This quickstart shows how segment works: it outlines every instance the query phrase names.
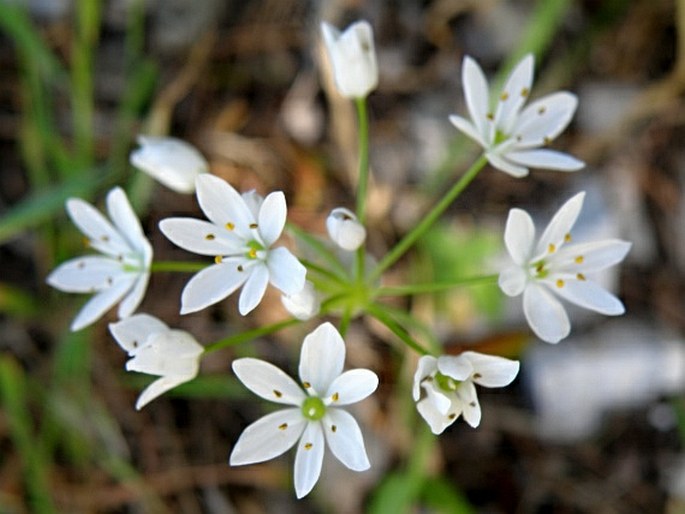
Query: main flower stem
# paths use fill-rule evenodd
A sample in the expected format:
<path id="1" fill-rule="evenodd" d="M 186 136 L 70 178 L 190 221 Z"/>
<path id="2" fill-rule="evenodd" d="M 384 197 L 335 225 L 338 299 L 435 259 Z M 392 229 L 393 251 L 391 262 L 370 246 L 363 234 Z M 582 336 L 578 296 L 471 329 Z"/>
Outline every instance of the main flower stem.
<path id="1" fill-rule="evenodd" d="M 377 319 L 389 329 L 408 346 L 421 355 L 430 355 L 430 352 L 424 348 L 412 338 L 410 334 L 386 312 L 382 306 L 371 303 L 367 307 L 368 314 L 369 314 Z"/>
<path id="2" fill-rule="evenodd" d="M 413 230 L 406 234 L 380 262 L 369 277 L 369 281 L 371 282 L 379 278 L 381 274 L 404 255 L 416 241 L 420 237 L 433 225 L 444 212 L 477 175 L 488 161 L 484 154 L 479 158 L 453 186 Z"/>
<path id="3" fill-rule="evenodd" d="M 369 171 L 369 132 L 368 113 L 366 103 L 366 98 L 356 98 L 355 103 L 357 108 L 358 126 L 358 136 L 359 168 L 357 188 L 357 203 L 356 208 L 358 221 L 364 226 L 366 219 L 366 211 Z M 355 272 L 354 276 L 359 283 L 363 282 L 365 259 L 365 244 L 362 244 L 356 252 L 355 259 Z"/>
<path id="4" fill-rule="evenodd" d="M 241 344 L 263 336 L 269 335 L 288 327 L 292 326 L 301 322 L 299 319 L 291 318 L 273 324 L 238 333 L 218 341 L 209 345 L 205 348 L 205 353 L 208 353 L 222 349 L 227 347 Z"/>
<path id="5" fill-rule="evenodd" d="M 209 263 L 203 262 L 191 262 L 169 261 L 155 261 L 151 263 L 150 272 L 197 272 L 207 267 Z"/>
<path id="6" fill-rule="evenodd" d="M 375 291 L 375 296 L 401 296 L 431 293 L 438 292 L 462 286 L 497 283 L 498 274 L 493 274 L 464 278 L 446 282 L 427 283 L 393 287 L 382 287 Z"/>

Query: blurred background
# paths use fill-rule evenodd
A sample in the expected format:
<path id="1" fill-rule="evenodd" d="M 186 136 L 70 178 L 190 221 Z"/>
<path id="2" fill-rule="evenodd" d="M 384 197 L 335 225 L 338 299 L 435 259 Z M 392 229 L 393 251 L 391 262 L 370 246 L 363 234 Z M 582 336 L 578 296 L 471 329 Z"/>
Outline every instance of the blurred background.
<path id="1" fill-rule="evenodd" d="M 630 513 L 685 512 L 685 340 L 685 204 L 682 193 L 685 169 L 685 0 L 329 0 L 0 0 L 0 497 L 0 513 L 356 513 Z M 447 122 L 448 114 L 465 112 L 460 72 L 463 55 L 474 56 L 495 83 L 528 51 L 537 55 L 533 98 L 564 88 L 579 95 L 579 109 L 572 125 L 553 145 L 586 161 L 586 169 L 573 175 L 539 170 L 519 181 L 493 169 L 485 170 L 440 223 L 384 280 L 389 284 L 457 278 L 495 269 L 502 255 L 501 233 L 510 207 L 526 208 L 542 226 L 573 192 L 588 191 L 577 238 L 619 237 L 634 242 L 627 260 L 607 275 L 607 285 L 623 299 L 628 314 L 616 320 L 572 310 L 573 335 L 555 347 L 533 340 L 516 300 L 504 299 L 496 288 L 478 287 L 396 303 L 413 317 L 430 324 L 449 353 L 467 348 L 522 359 L 522 373 L 513 385 L 502 390 L 480 390 L 484 421 L 476 431 L 460 420 L 436 439 L 417 417 L 409 390 L 416 360 L 392 335 L 370 320 L 356 319 L 348 333 L 348 367 L 370 367 L 382 377 L 378 393 L 357 408 L 373 468 L 353 474 L 331 458 L 313 494 L 298 503 L 292 489 L 292 454 L 258 466 L 230 468 L 227 457 L 241 430 L 269 408 L 234 380 L 229 365 L 236 356 L 258 355 L 293 372 L 307 324 L 206 357 L 200 377 L 136 412 L 133 401 L 150 377 L 124 373 L 125 357 L 106 330 L 115 313 L 88 329 L 71 334 L 67 327 L 84 298 L 49 289 L 44 276 L 59 263 L 84 251 L 80 235 L 64 214 L 64 199 L 75 195 L 100 205 L 106 191 L 118 184 L 127 189 L 160 260 L 193 258 L 160 236 L 158 220 L 173 215 L 201 217 L 194 197 L 174 194 L 133 169 L 127 161 L 138 134 L 171 135 L 193 142 L 210 161 L 211 170 L 241 190 L 285 190 L 291 221 L 321 236 L 331 207 L 353 205 L 356 141 L 354 104 L 337 97 L 327 72 L 318 30 L 321 19 L 342 28 L 362 17 L 374 25 L 380 73 L 380 88 L 370 96 L 372 182 L 369 207 L 369 250 L 378 258 L 478 156 L 478 149 Z M 177 299 L 189 275 L 154 274 L 142 308 L 207 344 L 237 332 L 286 317 L 276 293 L 248 319 L 238 316 L 234 299 L 181 318 Z"/>

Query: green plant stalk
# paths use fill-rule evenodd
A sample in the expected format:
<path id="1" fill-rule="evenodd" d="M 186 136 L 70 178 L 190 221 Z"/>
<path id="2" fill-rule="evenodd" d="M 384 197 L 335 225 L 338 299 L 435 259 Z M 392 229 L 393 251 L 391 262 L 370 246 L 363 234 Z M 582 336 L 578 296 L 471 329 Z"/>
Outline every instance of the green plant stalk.
<path id="1" fill-rule="evenodd" d="M 408 346 L 421 355 L 430 355 L 430 352 L 424 348 L 412 338 L 410 334 L 386 312 L 384 306 L 372 303 L 367 306 L 367 313 L 374 317 L 389 329 Z"/>
<path id="2" fill-rule="evenodd" d="M 415 284 L 411 284 L 406 286 L 388 287 L 380 287 L 374 294 L 375 297 L 384 296 L 402 296 L 422 294 L 426 294 L 443 291 L 459 287 L 484 284 L 492 284 L 497 282 L 498 276 L 496 273 L 491 275 L 487 275 L 471 277 L 445 282 Z"/>
<path id="3" fill-rule="evenodd" d="M 358 125 L 358 143 L 359 159 L 357 193 L 357 203 L 356 207 L 358 222 L 365 226 L 369 175 L 369 129 L 368 114 L 366 98 L 356 98 L 355 103 L 357 109 Z M 357 250 L 355 254 L 355 270 L 354 275 L 358 283 L 363 282 L 365 262 L 365 244 L 362 244 Z"/>
<path id="4" fill-rule="evenodd" d="M 427 341 L 430 348 L 433 352 L 439 352 L 441 348 L 441 344 L 429 326 L 406 310 L 385 304 L 383 304 L 383 309 L 398 322 L 404 325 L 407 329 L 411 329 L 423 335 Z"/>
<path id="5" fill-rule="evenodd" d="M 260 327 L 233 335 L 215 342 L 207 346 L 204 353 L 209 353 L 229 347 L 238 345 L 252 340 L 261 337 L 275 333 L 288 327 L 293 326 L 302 322 L 300 319 L 291 318 L 269 325 Z"/>
<path id="6" fill-rule="evenodd" d="M 420 222 L 417 226 L 404 236 L 380 262 L 367 279 L 371 283 L 378 279 L 382 273 L 404 255 L 421 236 L 430 229 L 430 228 L 460 194 L 473 180 L 482 169 L 487 162 L 486 156 L 482 155 L 451 188 L 433 208 Z"/>
<path id="7" fill-rule="evenodd" d="M 206 268 L 209 264 L 205 262 L 192 262 L 170 261 L 153 261 L 150 268 L 150 272 L 174 272 L 189 273 L 201 271 L 201 270 Z"/>
<path id="8" fill-rule="evenodd" d="M 349 280 L 349 273 L 342 265 L 330 248 L 325 245 L 322 241 L 308 233 L 296 225 L 289 223 L 285 227 L 296 236 L 295 237 L 301 240 L 311 248 L 331 266 L 331 271 L 337 274 L 340 279 L 346 282 Z"/>

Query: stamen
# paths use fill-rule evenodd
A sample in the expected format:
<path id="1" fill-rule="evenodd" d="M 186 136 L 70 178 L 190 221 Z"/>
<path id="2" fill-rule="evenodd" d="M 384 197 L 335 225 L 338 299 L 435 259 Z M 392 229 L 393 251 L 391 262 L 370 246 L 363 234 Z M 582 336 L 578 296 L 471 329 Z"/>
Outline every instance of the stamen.
<path id="1" fill-rule="evenodd" d="M 541 106 L 537 111 L 539 115 L 541 115 L 545 114 L 546 110 L 546 108 L 545 106 Z"/>
<path id="2" fill-rule="evenodd" d="M 133 340 L 135 341 L 132 341 L 132 346 L 135 348 L 137 348 L 139 344 L 137 340 Z"/>
<path id="3" fill-rule="evenodd" d="M 564 287 L 565 283 L 564 280 L 560 279 L 557 279 L 556 284 L 557 287 L 560 288 Z"/>
<path id="4" fill-rule="evenodd" d="M 475 408 L 477 404 L 476 403 L 475 401 L 471 401 L 469 404 L 470 406 Z"/>
<path id="5" fill-rule="evenodd" d="M 256 223 L 251 223 L 249 226 L 250 229 L 256 229 L 258 228 L 258 224 Z"/>
<path id="6" fill-rule="evenodd" d="M 244 270 L 244 269 L 243 265 L 238 265 L 237 267 L 237 271 L 239 272 L 243 272 Z"/>
<path id="7" fill-rule="evenodd" d="M 530 92 L 528 88 L 527 87 L 523 87 L 520 93 L 520 95 L 525 98 L 529 95 Z"/>
<path id="8" fill-rule="evenodd" d="M 206 240 L 210 241 L 215 239 L 215 235 L 210 233 L 211 234 L 207 234 L 205 237 Z"/>
<path id="9" fill-rule="evenodd" d="M 222 263 L 223 259 L 223 257 L 219 255 L 215 257 L 215 263 L 218 264 Z"/>
<path id="10" fill-rule="evenodd" d="M 564 241 L 567 243 L 571 241 L 572 239 L 571 235 L 572 234 L 568 233 L 564 236 Z"/>
<path id="11" fill-rule="evenodd" d="M 107 283 L 110 287 L 112 285 L 113 281 L 112 277 L 107 277 Z"/>
<path id="12" fill-rule="evenodd" d="M 331 425 L 331 431 L 335 433 L 337 430 L 337 426 L 335 425 Z"/>
<path id="13" fill-rule="evenodd" d="M 337 392 L 333 394 L 331 398 L 332 398 L 332 401 L 337 402 L 339 399 L 339 393 Z"/>
<path id="14" fill-rule="evenodd" d="M 579 264 L 583 263 L 584 259 L 584 258 L 581 254 L 574 259 L 575 261 L 575 263 Z"/>
<path id="15" fill-rule="evenodd" d="M 482 374 L 478 373 L 474 373 L 473 376 L 474 379 L 478 379 L 482 378 Z"/>
<path id="16" fill-rule="evenodd" d="M 101 235 L 101 240 L 104 242 L 109 242 L 109 237 L 107 235 L 103 235 L 102 237 Z"/>
<path id="17" fill-rule="evenodd" d="M 274 395 L 278 398 L 281 398 L 283 396 L 282 392 L 278 391 L 280 390 L 273 390 Z"/>
<path id="18" fill-rule="evenodd" d="M 311 384 L 309 382 L 305 381 L 303 382 L 303 386 L 306 390 L 307 389 L 311 388 Z"/>
<path id="19" fill-rule="evenodd" d="M 586 279 L 585 275 L 582 273 L 578 273 L 576 276 L 577 279 L 581 281 L 585 281 Z"/>
<path id="20" fill-rule="evenodd" d="M 306 442 L 304 446 L 305 450 L 310 450 L 313 446 L 314 445 L 310 442 Z"/>
<path id="21" fill-rule="evenodd" d="M 91 246 L 91 242 L 89 238 L 85 237 L 83 239 L 83 244 L 85 247 L 89 247 Z"/>
<path id="22" fill-rule="evenodd" d="M 548 246 L 548 253 L 554 253 L 556 250 L 556 246 L 552 243 L 551 242 Z"/>
<path id="23" fill-rule="evenodd" d="M 500 99 L 501 101 L 505 101 L 509 98 L 509 94 L 505 91 L 501 93 Z"/>
<path id="24" fill-rule="evenodd" d="M 551 138 L 547 137 L 544 137 L 543 140 L 543 144 L 545 145 L 549 145 L 551 142 L 552 141 Z"/>
<path id="25" fill-rule="evenodd" d="M 486 118 L 491 121 L 495 120 L 494 119 L 494 115 L 491 113 L 487 113 Z"/>
<path id="26" fill-rule="evenodd" d="M 279 428 L 277 429 L 282 430 L 286 430 L 288 426 L 288 424 L 287 423 L 283 423 L 277 427 Z"/>
<path id="27" fill-rule="evenodd" d="M 231 222 L 227 222 L 225 225 L 225 228 L 230 231 L 233 231 L 235 228 L 235 224 Z"/>
<path id="28" fill-rule="evenodd" d="M 448 419 L 452 420 L 456 418 L 457 416 L 457 414 L 456 413 L 452 413 L 448 415 Z"/>

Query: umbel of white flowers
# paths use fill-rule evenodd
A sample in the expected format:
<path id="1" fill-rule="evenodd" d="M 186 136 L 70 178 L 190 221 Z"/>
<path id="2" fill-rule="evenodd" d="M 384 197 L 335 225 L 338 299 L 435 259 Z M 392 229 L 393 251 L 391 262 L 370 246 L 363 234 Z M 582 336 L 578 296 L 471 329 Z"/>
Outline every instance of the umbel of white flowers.
<path id="1" fill-rule="evenodd" d="M 230 465 L 243 465 L 262 462 L 277 457 L 297 444 L 294 468 L 294 483 L 297 497 L 301 498 L 310 492 L 319 479 L 326 444 L 337 459 L 350 469 L 360 471 L 368 469 L 370 465 L 365 449 L 361 431 L 355 419 L 341 407 L 361 401 L 376 390 L 378 383 L 377 375 L 368 369 L 354 369 L 343 372 L 345 356 L 345 343 L 333 324 L 323 323 L 304 339 L 299 367 L 300 385 L 278 368 L 260 359 L 244 358 L 235 360 L 232 366 L 236 375 L 245 386 L 260 397 L 290 407 L 270 413 L 248 426 L 241 435 L 233 449 L 230 458 Z"/>
<path id="2" fill-rule="evenodd" d="M 194 378 L 199 372 L 199 359 L 204 349 L 188 332 L 172 329 L 155 317 L 145 314 L 137 314 L 126 319 L 109 325 L 110 332 L 121 347 L 131 358 L 126 364 L 126 370 L 161 376 L 143 391 L 136 402 L 136 409 L 139 410 L 151 401 L 169 390 Z"/>
<path id="3" fill-rule="evenodd" d="M 66 203 L 67 212 L 74 223 L 85 236 L 85 244 L 103 255 L 89 255 L 72 259 L 60 265 L 46 279 L 48 284 L 62 291 L 76 293 L 95 293 L 79 312 L 71 325 L 71 331 L 80 330 L 96 321 L 120 300 L 118 312 L 119 318 L 125 318 L 133 313 L 143 299 L 148 283 L 153 252 L 151 245 L 145 237 L 140 224 L 123 190 L 117 187 L 109 192 L 106 199 L 107 209 L 111 222 L 89 203 L 77 198 L 69 198 Z"/>
<path id="4" fill-rule="evenodd" d="M 463 89 L 470 120 L 453 114 L 449 119 L 457 128 L 479 144 L 485 151 L 485 155 L 492 166 L 515 177 L 523 177 L 529 173 L 529 168 L 542 168 L 563 171 L 577 171 L 585 165 L 582 161 L 563 153 L 543 148 L 555 138 L 568 126 L 577 106 L 577 99 L 574 94 L 562 91 L 548 95 L 523 108 L 530 94 L 533 79 L 534 57 L 529 54 L 514 68 L 492 106 L 487 80 L 476 62 L 468 56 L 464 59 L 462 70 Z"/>
<path id="5" fill-rule="evenodd" d="M 624 307 L 621 301 L 592 280 L 592 274 L 599 272 L 622 261 L 630 249 L 632 243 L 616 239 L 582 243 L 574 243 L 572 235 L 572 228 L 582 208 L 585 192 L 575 195 L 562 206 L 549 223 L 537 242 L 535 240 L 535 227 L 531 217 L 521 209 L 511 209 L 506 224 L 504 238 L 506 247 L 514 265 L 502 271 L 499 276 L 499 285 L 503 292 L 511 297 L 523 294 L 523 310 L 530 327 L 539 338 L 547 342 L 556 343 L 570 334 L 570 321 L 562 303 L 555 298 L 558 296 L 576 305 L 607 315 L 623 315 Z"/>
<path id="6" fill-rule="evenodd" d="M 191 252 L 215 257 L 215 263 L 194 275 L 184 288 L 181 301 L 181 314 L 197 311 L 222 300 L 242 286 L 239 302 L 239 312 L 245 316 L 260 303 L 269 282 L 284 294 L 291 295 L 299 293 L 305 285 L 306 269 L 286 247 L 271 248 L 283 231 L 287 214 L 286 202 L 283 192 L 272 192 L 265 199 L 253 191 L 241 195 L 224 180 L 209 174 L 203 174 L 197 177 L 196 184 L 198 203 L 209 221 L 187 218 L 170 218 L 162 220 L 159 226 L 164 235 L 175 244 Z"/>
<path id="7" fill-rule="evenodd" d="M 195 180 L 199 174 L 208 172 L 209 165 L 206 160 L 195 147 L 182 140 L 170 137 L 160 137 L 139 135 L 137 139 L 140 147 L 132 152 L 130 156 L 130 161 L 132 165 L 146 173 L 167 187 L 179 193 L 189 194 L 195 192 Z"/>
<path id="8" fill-rule="evenodd" d="M 364 98 L 378 86 L 378 69 L 374 43 L 372 26 L 367 21 L 360 21 L 351 25 L 342 33 L 336 28 L 325 22 L 321 24 L 323 39 L 331 64 L 336 86 L 340 94 L 348 98 Z"/>

